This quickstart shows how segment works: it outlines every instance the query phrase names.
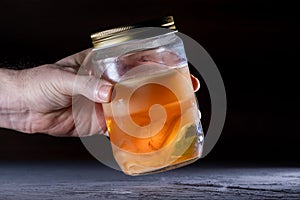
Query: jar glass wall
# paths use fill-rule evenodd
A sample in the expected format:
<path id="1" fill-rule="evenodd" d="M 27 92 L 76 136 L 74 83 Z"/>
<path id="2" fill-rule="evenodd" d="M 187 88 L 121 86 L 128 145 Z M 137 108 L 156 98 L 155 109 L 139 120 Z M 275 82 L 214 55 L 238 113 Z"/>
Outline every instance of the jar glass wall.
<path id="1" fill-rule="evenodd" d="M 130 175 L 138 175 L 168 170 L 188 164 L 201 157 L 203 142 L 203 135 L 197 103 L 192 84 L 183 44 L 181 40 L 174 32 L 159 28 L 135 28 L 128 30 L 122 31 L 105 40 L 105 44 L 95 47 L 86 58 L 82 67 L 84 73 L 111 82 L 114 86 L 112 101 L 102 105 L 114 156 L 123 172 Z"/>

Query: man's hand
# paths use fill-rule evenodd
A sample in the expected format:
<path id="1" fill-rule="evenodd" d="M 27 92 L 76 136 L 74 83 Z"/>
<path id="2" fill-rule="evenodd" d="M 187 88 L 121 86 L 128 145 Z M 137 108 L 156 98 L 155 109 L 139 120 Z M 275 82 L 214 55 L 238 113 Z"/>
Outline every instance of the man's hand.
<path id="1" fill-rule="evenodd" d="M 102 107 L 102 103 L 110 101 L 113 86 L 110 82 L 92 76 L 78 75 L 77 72 L 90 50 L 86 50 L 65 58 L 53 64 L 49 64 L 29 69 L 19 71 L 0 69 L 0 75 L 2 83 L 0 85 L 0 127 L 12 129 L 28 133 L 46 133 L 55 136 L 87 136 L 106 132 L 106 126 Z M 152 63 L 172 66 L 181 61 L 176 54 L 168 51 L 160 52 L 156 52 L 156 50 L 148 50 L 126 55 L 120 58 L 119 63 L 130 69 L 145 63 Z M 199 81 L 193 76 L 190 77 L 195 91 L 199 89 Z"/>
<path id="2" fill-rule="evenodd" d="M 75 74 L 83 61 L 89 50 L 86 50 L 61 60 L 54 64 L 50 64 L 15 72 L 8 84 L 17 85 L 12 91 L 2 89 L 1 96 L 7 94 L 5 102 L 6 106 L 3 106 L 7 111 L 5 115 L 9 119 L 3 119 L 3 115 L 1 115 L 1 127 L 10 128 L 24 132 L 31 133 L 47 133 L 56 136 L 85 136 L 104 132 L 106 127 L 103 115 L 101 103 L 109 101 L 112 90 L 112 85 L 108 82 L 89 76 L 80 76 Z M 85 96 L 84 102 L 94 106 L 97 101 L 97 113 L 92 113 L 84 109 L 89 107 L 80 102 L 80 112 L 82 119 L 83 123 L 79 124 L 84 127 L 75 127 L 74 120 L 79 120 L 74 118 L 72 114 L 72 97 L 81 95 Z M 86 130 L 78 132 L 77 129 Z"/>

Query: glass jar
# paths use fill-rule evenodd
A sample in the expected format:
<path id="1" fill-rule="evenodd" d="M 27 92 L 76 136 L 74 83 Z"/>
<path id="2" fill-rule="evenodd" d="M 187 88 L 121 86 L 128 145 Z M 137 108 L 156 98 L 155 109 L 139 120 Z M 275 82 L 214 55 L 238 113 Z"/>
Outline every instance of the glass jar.
<path id="1" fill-rule="evenodd" d="M 82 66 L 86 74 L 111 82 L 114 86 L 111 102 L 102 104 L 105 119 L 114 157 L 123 172 L 129 175 L 138 175 L 157 172 L 175 168 L 194 162 L 201 156 L 203 143 L 203 135 L 197 103 L 192 84 L 187 61 L 182 40 L 175 34 L 173 17 L 167 17 L 159 21 L 159 25 L 165 28 L 143 27 L 143 25 L 125 26 L 96 33 L 91 36 L 95 47 L 86 58 Z"/>

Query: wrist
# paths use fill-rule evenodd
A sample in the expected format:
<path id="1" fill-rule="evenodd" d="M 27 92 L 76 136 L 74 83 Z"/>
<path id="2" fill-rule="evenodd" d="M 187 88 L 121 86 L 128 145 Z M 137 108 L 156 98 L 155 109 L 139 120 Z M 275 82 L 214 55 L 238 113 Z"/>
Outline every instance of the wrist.
<path id="1" fill-rule="evenodd" d="M 28 116 L 28 109 L 23 100 L 22 96 L 22 92 L 24 85 L 22 82 L 23 81 L 20 75 L 24 70 L 18 70 L 0 69 L 1 82 L 0 89 L 0 127 L 12 129 L 20 131 L 24 131 L 26 120 Z"/>

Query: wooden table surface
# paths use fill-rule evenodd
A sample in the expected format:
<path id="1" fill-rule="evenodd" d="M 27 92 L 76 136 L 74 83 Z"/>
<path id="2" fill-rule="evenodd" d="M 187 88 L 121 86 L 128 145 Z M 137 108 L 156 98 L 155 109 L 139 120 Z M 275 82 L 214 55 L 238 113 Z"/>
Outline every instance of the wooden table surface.
<path id="1" fill-rule="evenodd" d="M 23 199 L 33 200 L 36 199 L 60 199 L 64 200 L 75 199 L 157 199 L 245 199 L 300 199 L 300 167 L 288 165 L 262 165 L 231 163 L 201 163 L 201 161 L 195 165 L 185 167 L 167 172 L 152 175 L 132 177 L 115 170 L 107 168 L 96 162 L 84 161 L 70 161 L 66 162 L 56 161 L 41 161 L 37 162 L 0 162 L 0 200 Z"/>

